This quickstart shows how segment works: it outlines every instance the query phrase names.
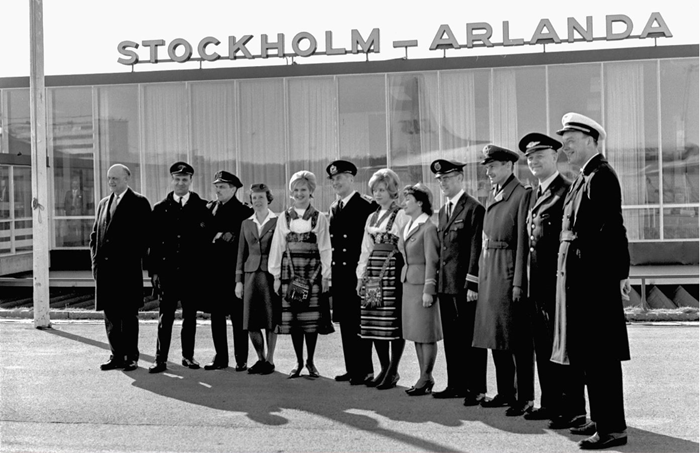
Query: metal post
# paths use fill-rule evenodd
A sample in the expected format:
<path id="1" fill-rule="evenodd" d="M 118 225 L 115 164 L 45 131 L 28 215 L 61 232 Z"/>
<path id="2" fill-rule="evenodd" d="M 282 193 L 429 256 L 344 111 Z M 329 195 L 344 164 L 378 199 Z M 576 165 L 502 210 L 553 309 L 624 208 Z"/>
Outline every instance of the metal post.
<path id="1" fill-rule="evenodd" d="M 29 0 L 30 4 L 30 105 L 32 169 L 33 249 L 33 289 L 34 323 L 36 328 L 50 328 L 49 305 L 49 214 L 46 208 L 48 204 L 48 168 L 46 135 L 46 96 L 44 77 L 43 4 L 43 0 Z"/>

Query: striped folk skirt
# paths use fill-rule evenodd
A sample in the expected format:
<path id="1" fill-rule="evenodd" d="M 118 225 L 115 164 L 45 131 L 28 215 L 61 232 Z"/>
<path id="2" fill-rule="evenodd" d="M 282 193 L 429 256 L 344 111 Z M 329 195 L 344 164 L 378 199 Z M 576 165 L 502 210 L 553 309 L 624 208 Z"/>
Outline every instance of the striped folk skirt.
<path id="1" fill-rule="evenodd" d="M 315 272 L 321 265 L 320 254 L 316 243 L 302 242 L 288 242 L 292 263 L 290 263 L 286 251 L 283 256 L 281 266 L 281 289 L 280 293 L 282 296 L 280 324 L 276 327 L 276 333 L 287 334 L 294 332 L 319 333 L 319 326 L 321 322 L 321 308 L 320 304 L 321 284 L 321 272 L 319 271 L 317 277 L 312 283 L 312 290 L 310 299 L 304 303 L 286 300 L 287 289 L 292 278 L 292 270 L 290 266 L 293 265 L 294 275 L 309 280 Z"/>
<path id="2" fill-rule="evenodd" d="M 383 307 L 364 308 L 364 295 L 361 299 L 360 334 L 362 339 L 383 340 L 394 340 L 402 338 L 401 293 L 402 286 L 399 279 L 404 261 L 401 253 L 397 251 L 391 259 L 387 267 L 382 281 L 383 285 L 382 291 Z M 376 244 L 368 259 L 366 275 L 370 277 L 378 277 L 384 264 L 385 260 L 396 247 L 391 244 Z"/>

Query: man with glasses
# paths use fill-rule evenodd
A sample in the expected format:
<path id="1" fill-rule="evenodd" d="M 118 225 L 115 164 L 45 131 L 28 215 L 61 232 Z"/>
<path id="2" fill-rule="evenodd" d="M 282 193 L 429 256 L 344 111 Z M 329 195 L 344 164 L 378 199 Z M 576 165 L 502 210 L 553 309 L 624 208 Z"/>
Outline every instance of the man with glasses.
<path id="1" fill-rule="evenodd" d="M 438 215 L 438 233 L 440 244 L 440 254 L 437 290 L 443 331 L 448 380 L 446 389 L 432 394 L 436 398 L 464 398 L 464 406 L 478 405 L 483 399 L 486 392 L 486 350 L 472 347 L 476 303 L 478 296 L 479 266 L 484 208 L 476 199 L 466 193 L 463 188 L 464 178 L 463 168 L 466 164 L 442 159 L 438 159 L 431 163 L 431 170 L 440 184 L 440 188 L 446 200 Z"/>

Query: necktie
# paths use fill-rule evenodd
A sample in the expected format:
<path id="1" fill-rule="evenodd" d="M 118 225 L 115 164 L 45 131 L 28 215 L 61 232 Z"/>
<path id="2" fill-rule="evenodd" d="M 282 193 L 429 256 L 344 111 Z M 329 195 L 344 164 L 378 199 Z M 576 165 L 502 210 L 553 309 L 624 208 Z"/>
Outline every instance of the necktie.
<path id="1" fill-rule="evenodd" d="M 109 214 L 109 222 L 113 218 L 116 211 L 118 202 L 119 196 L 115 195 L 112 200 L 110 207 Z"/>
<path id="2" fill-rule="evenodd" d="M 180 197 L 179 200 L 179 204 L 181 209 L 184 206 L 183 197 Z"/>
<path id="3" fill-rule="evenodd" d="M 543 192 L 542 186 L 540 184 L 538 187 L 537 194 L 537 198 L 540 198 L 542 196 Z"/>
<path id="4" fill-rule="evenodd" d="M 341 199 L 338 204 L 338 209 L 339 211 L 343 209 L 344 205 L 343 201 Z"/>
<path id="5" fill-rule="evenodd" d="M 449 219 L 451 215 L 452 211 L 452 202 L 450 201 L 448 201 L 446 211 L 447 219 Z"/>

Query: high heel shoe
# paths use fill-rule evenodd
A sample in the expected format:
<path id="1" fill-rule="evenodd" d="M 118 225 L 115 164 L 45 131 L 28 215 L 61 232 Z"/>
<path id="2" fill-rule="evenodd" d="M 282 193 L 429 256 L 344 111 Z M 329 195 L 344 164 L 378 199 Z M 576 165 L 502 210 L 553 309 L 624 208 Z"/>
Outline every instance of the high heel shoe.
<path id="1" fill-rule="evenodd" d="M 313 378 L 317 378 L 321 376 L 319 372 L 316 368 L 313 363 L 306 362 L 306 368 L 309 372 L 309 376 Z"/>
<path id="2" fill-rule="evenodd" d="M 435 383 L 434 381 L 427 381 L 423 386 L 419 387 L 414 386 L 406 390 L 406 393 L 410 396 L 420 396 L 424 395 L 431 394 Z"/>
<path id="3" fill-rule="evenodd" d="M 291 379 L 299 377 L 301 372 L 302 366 L 301 364 L 298 364 L 296 367 L 291 370 L 288 376 L 288 379 Z"/>
<path id="4" fill-rule="evenodd" d="M 379 374 L 373 379 L 366 381 L 365 384 L 368 387 L 376 387 L 380 384 L 381 384 L 384 379 L 386 376 L 386 372 L 385 370 L 381 370 Z"/>
<path id="5" fill-rule="evenodd" d="M 378 385 L 375 387 L 379 390 L 383 390 L 390 389 L 396 386 L 400 378 L 399 374 L 397 372 L 394 376 L 387 375 L 382 382 Z"/>

